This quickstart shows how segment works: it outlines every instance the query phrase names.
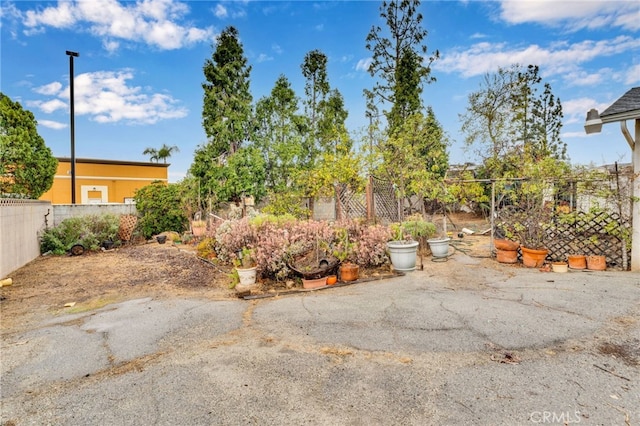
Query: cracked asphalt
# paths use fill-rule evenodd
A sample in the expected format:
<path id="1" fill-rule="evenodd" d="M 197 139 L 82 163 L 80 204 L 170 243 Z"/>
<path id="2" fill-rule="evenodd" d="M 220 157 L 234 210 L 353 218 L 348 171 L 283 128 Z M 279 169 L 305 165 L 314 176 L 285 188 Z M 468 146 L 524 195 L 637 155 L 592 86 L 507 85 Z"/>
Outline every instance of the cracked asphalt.
<path id="1" fill-rule="evenodd" d="M 282 297 L 254 300 L 136 299 L 75 315 L 55 315 L 23 332 L 4 335 L 0 349 L 1 421 L 3 425 L 210 425 L 214 424 L 425 425 L 490 425 L 565 424 L 640 425 L 640 273 L 571 271 L 562 275 L 515 267 L 493 268 L 458 252 L 444 264 L 434 264 L 401 277 Z"/>

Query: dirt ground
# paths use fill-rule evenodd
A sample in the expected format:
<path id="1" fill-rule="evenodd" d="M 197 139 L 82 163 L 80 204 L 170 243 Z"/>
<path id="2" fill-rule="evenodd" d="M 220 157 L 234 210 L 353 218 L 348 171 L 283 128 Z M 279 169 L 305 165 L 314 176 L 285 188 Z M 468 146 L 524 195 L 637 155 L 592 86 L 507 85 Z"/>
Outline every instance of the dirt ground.
<path id="1" fill-rule="evenodd" d="M 0 288 L 0 316 L 3 332 L 14 331 L 53 312 L 73 313 L 96 309 L 109 304 L 141 297 L 151 297 L 159 299 L 175 297 L 220 299 L 237 298 L 236 290 L 230 288 L 232 267 L 207 262 L 197 257 L 193 246 L 173 243 L 159 244 L 155 241 L 98 252 L 91 252 L 78 256 L 42 256 L 10 274 L 13 281 L 13 286 Z M 473 235 L 460 238 L 456 235 L 464 227 L 480 232 L 488 228 L 482 219 L 462 215 L 455 218 L 455 227 L 451 225 L 453 247 L 469 255 L 483 259 L 490 265 L 495 262 L 488 258 L 489 235 Z M 287 283 L 262 283 L 261 292 L 294 291 L 301 288 L 291 282 Z M 392 271 L 387 270 L 363 271 L 362 277 L 372 279 L 381 278 Z M 418 262 L 428 262 L 429 255 L 423 255 Z M 455 273 L 443 267 L 441 273 Z"/>
<path id="2" fill-rule="evenodd" d="M 108 304 L 138 297 L 184 297 L 224 298 L 231 297 L 236 293 L 228 288 L 230 281 L 228 272 L 197 258 L 194 251 L 167 244 L 150 243 L 146 244 L 125 246 L 117 249 L 74 256 L 41 256 L 9 275 L 13 281 L 13 286 L 0 288 L 2 323 L 3 329 L 13 327 L 15 321 L 24 321 L 31 317 L 63 309 L 67 312 L 95 309 Z"/>

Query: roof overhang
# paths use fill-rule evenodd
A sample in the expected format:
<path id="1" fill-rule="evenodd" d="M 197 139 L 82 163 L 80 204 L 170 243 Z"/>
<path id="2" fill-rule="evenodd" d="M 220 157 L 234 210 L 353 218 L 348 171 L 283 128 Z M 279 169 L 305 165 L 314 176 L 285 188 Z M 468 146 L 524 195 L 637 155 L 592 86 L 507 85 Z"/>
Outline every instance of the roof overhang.
<path id="1" fill-rule="evenodd" d="M 598 133 L 600 132 L 603 124 L 618 122 L 623 122 L 630 120 L 640 119 L 640 109 L 602 116 L 598 112 L 596 109 L 591 109 L 587 114 L 587 118 L 584 126 L 586 134 Z"/>

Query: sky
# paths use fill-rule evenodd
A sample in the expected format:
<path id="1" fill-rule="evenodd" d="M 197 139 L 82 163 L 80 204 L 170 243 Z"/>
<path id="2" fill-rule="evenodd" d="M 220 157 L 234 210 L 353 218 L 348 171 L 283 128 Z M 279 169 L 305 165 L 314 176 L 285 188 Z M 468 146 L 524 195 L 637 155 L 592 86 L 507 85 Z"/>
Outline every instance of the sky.
<path id="1" fill-rule="evenodd" d="M 79 52 L 74 61 L 75 157 L 131 161 L 149 161 L 144 148 L 158 148 L 165 144 L 180 148 L 170 157 L 169 180 L 175 182 L 183 178 L 191 166 L 196 148 L 207 141 L 202 125 L 203 66 L 215 50 L 216 38 L 225 27 L 236 26 L 251 70 L 250 81 L 254 102 L 269 94 L 280 74 L 286 76 L 299 97 L 304 98 L 304 81 L 300 67 L 306 53 L 317 48 L 328 56 L 328 77 L 330 85 L 342 92 L 349 115 L 347 126 L 357 140 L 367 124 L 363 89 L 372 89 L 375 81 L 366 70 L 372 56 L 364 40 L 373 25 L 386 27 L 380 16 L 380 1 L 205 1 L 141 0 L 31 1 L 1 0 L 0 55 L 0 90 L 35 115 L 39 133 L 58 158 L 71 156 L 70 116 L 70 58 L 65 51 Z M 631 88 L 640 86 L 640 1 L 559 0 L 469 1 L 423 1 L 420 8 L 428 34 L 426 42 L 429 51 L 439 50 L 440 58 L 431 66 L 436 82 L 424 86 L 423 103 L 432 108 L 450 139 L 450 164 L 479 161 L 474 151 L 465 148 L 459 115 L 465 113 L 469 94 L 480 89 L 483 76 L 505 66 L 535 64 L 562 103 L 564 115 L 562 137 L 572 164 L 599 164 L 631 162 L 631 151 L 617 124 L 604 125 L 600 134 L 586 135 L 583 128 L 587 110 L 595 108 L 601 112 Z"/>

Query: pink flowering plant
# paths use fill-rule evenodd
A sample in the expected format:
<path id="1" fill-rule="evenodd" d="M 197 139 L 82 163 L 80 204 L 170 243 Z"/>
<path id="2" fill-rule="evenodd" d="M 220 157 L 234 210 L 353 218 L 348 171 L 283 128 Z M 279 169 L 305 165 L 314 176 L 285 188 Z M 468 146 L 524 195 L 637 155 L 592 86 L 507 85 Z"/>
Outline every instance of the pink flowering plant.
<path id="1" fill-rule="evenodd" d="M 389 261 L 386 248 L 386 243 L 390 238 L 390 231 L 388 227 L 380 225 L 374 225 L 370 226 L 362 226 L 359 230 L 359 235 L 357 235 L 355 245 L 353 250 L 354 254 L 354 261 L 359 265 L 365 267 L 377 267 L 383 265 Z"/>
<path id="2" fill-rule="evenodd" d="M 341 260 L 349 260 L 363 267 L 378 267 L 388 262 L 385 245 L 391 236 L 388 228 L 380 225 L 368 225 L 362 222 L 353 220 L 335 223 L 309 220 L 299 221 L 289 216 L 259 215 L 251 219 L 247 218 L 223 222 L 216 230 L 215 237 L 218 256 L 222 261 L 233 263 L 237 258 L 237 254 L 244 249 L 251 249 L 260 275 L 280 281 L 293 276 L 293 272 L 288 265 L 289 260 L 312 250 L 317 250 L 336 255 Z"/>
<path id="3" fill-rule="evenodd" d="M 218 258 L 225 262 L 233 262 L 239 260 L 239 254 L 244 249 L 254 248 L 255 240 L 255 234 L 254 229 L 250 226 L 248 217 L 238 220 L 229 220 L 225 221 L 216 228 L 215 233 L 215 247 Z"/>

